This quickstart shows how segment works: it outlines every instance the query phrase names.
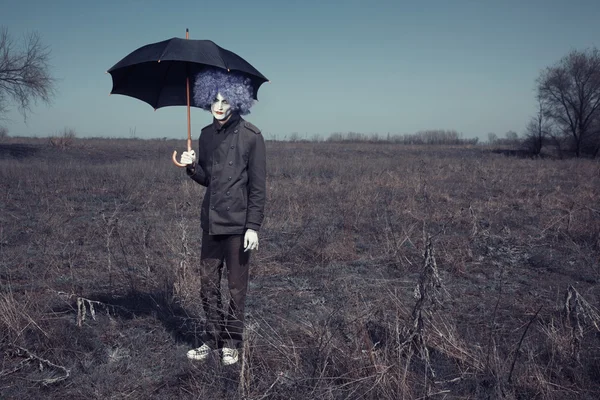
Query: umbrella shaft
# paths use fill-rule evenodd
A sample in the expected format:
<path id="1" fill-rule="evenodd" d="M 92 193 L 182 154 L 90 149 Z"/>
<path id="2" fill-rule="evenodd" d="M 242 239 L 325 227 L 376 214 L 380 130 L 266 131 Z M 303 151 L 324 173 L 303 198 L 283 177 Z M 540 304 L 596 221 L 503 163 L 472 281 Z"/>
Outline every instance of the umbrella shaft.
<path id="1" fill-rule="evenodd" d="M 190 103 L 190 93 L 189 76 L 190 75 L 186 76 L 186 85 L 187 107 L 187 143 L 188 151 L 191 151 L 192 147 L 191 136 L 191 124 Z"/>
<path id="2" fill-rule="evenodd" d="M 187 108 L 187 146 L 189 152 L 192 148 L 191 135 L 191 125 L 190 102 L 190 94 L 189 71 L 189 66 L 186 65 L 186 86 Z M 189 39 L 189 31 L 186 27 L 186 39 Z"/>

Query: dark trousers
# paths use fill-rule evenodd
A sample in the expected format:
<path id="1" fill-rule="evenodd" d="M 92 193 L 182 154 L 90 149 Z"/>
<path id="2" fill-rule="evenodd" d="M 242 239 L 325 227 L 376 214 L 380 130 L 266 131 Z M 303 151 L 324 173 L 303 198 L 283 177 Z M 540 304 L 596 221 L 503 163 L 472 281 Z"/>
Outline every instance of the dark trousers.
<path id="1" fill-rule="evenodd" d="M 201 296 L 207 321 L 203 341 L 212 348 L 216 348 L 224 346 L 232 348 L 240 348 L 243 340 L 244 316 L 244 311 L 249 275 L 249 267 L 250 251 L 244 253 L 243 244 L 243 235 L 210 235 L 204 231 L 202 238 L 200 270 L 201 278 Z M 223 267 L 224 262 L 226 266 L 228 285 L 230 296 L 228 312 L 223 311 L 220 286 Z"/>

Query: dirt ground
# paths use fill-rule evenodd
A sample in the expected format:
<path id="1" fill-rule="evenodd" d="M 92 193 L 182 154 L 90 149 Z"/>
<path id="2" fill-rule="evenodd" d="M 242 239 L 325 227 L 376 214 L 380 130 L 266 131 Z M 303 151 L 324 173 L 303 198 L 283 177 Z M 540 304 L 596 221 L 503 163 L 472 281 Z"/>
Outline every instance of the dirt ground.
<path id="1" fill-rule="evenodd" d="M 241 363 L 225 368 L 216 357 L 203 364 L 185 359 L 203 327 L 197 268 L 200 248 L 200 205 L 204 190 L 170 162 L 171 151 L 183 149 L 184 141 L 120 139 L 79 139 L 60 147 L 46 139 L 4 138 L 0 148 L 0 399 L 443 399 L 598 399 L 600 394 L 600 162 L 592 160 L 518 157 L 482 146 L 412 146 L 386 143 L 268 142 L 268 198 L 265 222 L 259 234 L 260 250 L 253 254 L 247 307 L 246 342 Z"/>

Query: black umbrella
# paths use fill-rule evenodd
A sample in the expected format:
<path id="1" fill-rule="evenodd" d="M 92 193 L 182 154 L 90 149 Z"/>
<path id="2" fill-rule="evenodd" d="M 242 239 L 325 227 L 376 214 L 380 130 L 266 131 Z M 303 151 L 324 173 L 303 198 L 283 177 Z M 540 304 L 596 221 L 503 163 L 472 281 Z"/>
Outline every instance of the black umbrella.
<path id="1" fill-rule="evenodd" d="M 190 86 L 189 79 L 207 67 L 214 67 L 245 74 L 250 78 L 256 100 L 259 87 L 268 79 L 241 57 L 236 54 L 217 45 L 209 40 L 189 40 L 189 30 L 186 29 L 186 39 L 174 38 L 140 47 L 125 57 L 107 71 L 111 75 L 113 83 L 111 94 L 120 94 L 130 96 L 148 103 L 155 109 L 168 106 L 186 105 L 188 118 L 188 151 L 191 150 L 190 96 Z M 184 166 L 176 161 L 176 150 L 172 157 L 174 163 L 179 166 Z"/>

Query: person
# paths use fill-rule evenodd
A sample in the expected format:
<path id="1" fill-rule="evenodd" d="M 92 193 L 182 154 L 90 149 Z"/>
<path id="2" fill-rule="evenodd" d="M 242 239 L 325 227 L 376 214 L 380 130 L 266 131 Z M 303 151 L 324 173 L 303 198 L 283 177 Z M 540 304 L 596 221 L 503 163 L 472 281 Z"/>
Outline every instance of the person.
<path id="1" fill-rule="evenodd" d="M 266 152 L 264 140 L 260 130 L 241 116 L 249 113 L 254 101 L 250 80 L 242 75 L 217 69 L 206 69 L 196 76 L 194 87 L 194 100 L 199 107 L 211 112 L 213 117 L 212 123 L 202 129 L 199 139 L 198 154 L 193 150 L 181 153 L 180 163 L 185 164 L 188 177 L 206 188 L 201 209 L 201 219 L 202 237 L 200 263 L 201 287 L 200 291 L 206 319 L 206 327 L 200 347 L 188 351 L 187 358 L 194 360 L 206 360 L 214 350 L 221 349 L 222 364 L 229 365 L 236 363 L 243 343 L 244 311 L 249 275 L 250 252 L 258 249 L 258 232 L 263 222 L 266 193 Z M 227 313 L 222 308 L 220 282 L 224 264 L 226 268 L 230 300 Z"/>

